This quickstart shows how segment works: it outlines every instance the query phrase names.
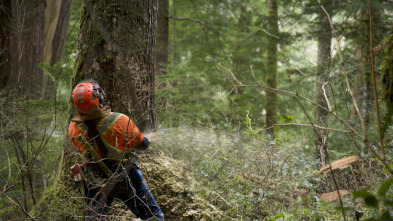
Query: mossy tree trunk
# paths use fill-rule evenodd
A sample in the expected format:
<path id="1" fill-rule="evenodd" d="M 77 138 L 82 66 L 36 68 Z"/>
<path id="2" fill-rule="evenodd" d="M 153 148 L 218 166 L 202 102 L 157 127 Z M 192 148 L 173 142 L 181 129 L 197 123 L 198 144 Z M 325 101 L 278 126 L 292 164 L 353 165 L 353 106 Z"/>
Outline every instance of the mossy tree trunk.
<path id="1" fill-rule="evenodd" d="M 155 81 L 153 45 L 156 32 L 157 0 L 144 1 L 140 0 L 126 1 L 114 1 L 102 0 L 100 1 L 84 1 L 84 6 L 81 13 L 81 25 L 80 30 L 77 56 L 72 84 L 73 87 L 81 80 L 87 78 L 93 78 L 97 80 L 105 91 L 107 95 L 106 100 L 113 110 L 119 112 L 129 115 L 142 131 L 155 129 L 154 96 L 154 85 Z"/>
<path id="2" fill-rule="evenodd" d="M 268 31 L 272 35 L 268 37 L 267 58 L 267 62 L 266 85 L 269 87 L 275 89 L 277 88 L 277 65 L 278 57 L 277 59 L 278 44 L 278 40 L 277 38 L 279 29 L 278 28 L 278 9 L 277 0 L 267 0 L 268 8 Z M 277 121 L 277 94 L 268 90 L 266 93 L 267 98 L 266 107 L 266 123 L 268 128 L 267 132 L 273 137 L 275 136 L 274 127 Z"/>

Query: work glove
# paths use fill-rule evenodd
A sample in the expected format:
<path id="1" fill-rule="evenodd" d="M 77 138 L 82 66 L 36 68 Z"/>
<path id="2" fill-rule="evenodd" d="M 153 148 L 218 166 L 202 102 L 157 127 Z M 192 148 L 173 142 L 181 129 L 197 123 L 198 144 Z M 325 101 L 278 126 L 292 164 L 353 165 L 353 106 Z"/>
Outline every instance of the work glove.
<path id="1" fill-rule="evenodd" d="M 149 145 L 149 141 L 147 137 L 144 136 L 143 140 L 142 140 L 141 144 L 136 147 L 137 150 L 144 150 L 148 149 Z"/>

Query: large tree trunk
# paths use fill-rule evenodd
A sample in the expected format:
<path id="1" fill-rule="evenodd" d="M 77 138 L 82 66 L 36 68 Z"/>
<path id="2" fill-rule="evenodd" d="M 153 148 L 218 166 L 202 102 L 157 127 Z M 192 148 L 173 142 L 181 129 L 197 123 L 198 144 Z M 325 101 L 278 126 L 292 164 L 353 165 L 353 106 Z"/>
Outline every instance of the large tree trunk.
<path id="1" fill-rule="evenodd" d="M 277 63 L 278 39 L 274 36 L 278 36 L 278 11 L 277 0 L 268 0 L 268 31 L 273 36 L 268 37 L 267 59 L 267 63 L 266 84 L 269 87 L 274 89 L 277 88 Z M 267 100 L 266 105 L 266 123 L 268 128 L 267 132 L 274 137 L 275 133 L 274 130 L 274 126 L 277 121 L 277 94 L 268 90 L 266 93 Z"/>
<path id="2" fill-rule="evenodd" d="M 81 24 L 79 37 L 78 50 L 72 85 L 75 86 L 78 81 L 87 78 L 93 78 L 97 80 L 105 91 L 107 95 L 106 100 L 113 110 L 119 112 L 129 115 L 142 131 L 147 130 L 155 130 L 154 95 L 154 84 L 155 80 L 154 69 L 154 60 L 153 47 L 156 23 L 156 1 L 122 1 L 109 4 L 108 1 L 103 0 L 99 1 L 86 1 L 81 14 Z"/>
<path id="3" fill-rule="evenodd" d="M 155 45 L 156 53 L 156 72 L 159 74 L 165 74 L 168 60 L 168 43 L 169 25 L 168 21 L 169 9 L 169 0 L 160 0 L 158 3 L 157 36 L 157 40 Z"/>
<path id="4" fill-rule="evenodd" d="M 0 34 L 1 40 L 1 62 L 0 70 L 2 83 L 1 88 L 15 89 L 15 94 L 16 98 L 22 98 L 35 99 L 41 96 L 41 90 L 43 73 L 38 64 L 43 61 L 44 25 L 44 16 L 45 2 L 40 0 L 27 0 L 7 1 L 5 0 L 1 2 L 1 8 L 4 8 L 5 13 L 1 12 L 2 33 Z"/>
<path id="5" fill-rule="evenodd" d="M 1 9 L 0 18 L 0 90 L 6 88 L 10 74 L 11 65 L 10 61 L 11 51 L 10 47 L 11 35 L 10 36 L 11 31 L 12 7 L 11 8 L 12 2 L 11 0 L 6 1 L 2 0 L 0 4 L 0 11 Z"/>
<path id="6" fill-rule="evenodd" d="M 320 82 L 326 82 L 328 77 L 330 63 L 331 51 L 331 31 L 328 18 L 325 13 L 321 10 L 319 17 L 318 45 L 317 72 L 317 76 Z M 328 108 L 327 103 L 323 89 L 321 84 L 317 82 L 316 85 L 316 103 L 325 108 L 316 107 L 315 112 L 315 119 L 316 123 L 324 127 L 328 127 L 328 111 L 324 110 Z M 320 159 L 322 166 L 325 166 L 325 151 L 327 151 L 328 141 L 328 130 L 318 130 L 314 140 L 314 151 L 317 158 Z M 330 4 L 324 4 L 324 7 L 330 11 L 331 6 Z M 328 89 L 325 84 L 325 91 L 328 91 Z M 327 3 L 328 1 L 324 1 Z"/>

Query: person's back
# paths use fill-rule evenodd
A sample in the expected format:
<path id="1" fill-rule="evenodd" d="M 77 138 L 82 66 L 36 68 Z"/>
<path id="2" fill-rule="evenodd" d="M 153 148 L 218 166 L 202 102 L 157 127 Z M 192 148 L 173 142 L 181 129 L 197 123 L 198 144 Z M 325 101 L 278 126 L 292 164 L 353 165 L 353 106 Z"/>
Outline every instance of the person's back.
<path id="1" fill-rule="evenodd" d="M 103 105 L 105 93 L 95 80 L 89 79 L 78 83 L 73 92 L 72 96 L 74 104 L 78 112 L 78 116 L 74 117 L 69 126 L 69 136 L 74 146 L 79 149 L 86 161 L 84 162 L 85 168 L 84 176 L 86 181 L 88 211 L 85 219 L 90 220 L 103 219 L 115 197 L 121 199 L 138 218 L 152 220 L 152 219 L 165 220 L 162 212 L 148 188 L 143 180 L 144 179 L 137 163 L 130 158 L 130 152 L 136 149 L 144 149 L 148 148 L 149 142 L 138 129 L 129 117 L 120 113 L 111 112 L 110 107 Z M 105 171 L 105 167 L 110 170 L 109 174 L 116 173 L 111 177 L 111 182 L 104 184 L 109 177 Z M 90 153 L 95 151 L 99 159 L 93 159 L 94 153 Z M 80 139 L 89 141 L 90 144 L 83 143 Z M 100 161 L 104 162 L 104 166 Z"/>

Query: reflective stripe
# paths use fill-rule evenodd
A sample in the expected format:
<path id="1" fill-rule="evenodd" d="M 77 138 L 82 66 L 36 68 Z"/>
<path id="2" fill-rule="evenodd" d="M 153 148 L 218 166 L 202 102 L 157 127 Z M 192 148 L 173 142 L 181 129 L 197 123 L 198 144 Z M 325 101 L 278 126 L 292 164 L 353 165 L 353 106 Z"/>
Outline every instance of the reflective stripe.
<path id="1" fill-rule="evenodd" d="M 110 143 L 105 139 L 105 135 L 109 132 L 110 132 L 116 123 L 124 114 L 116 113 L 112 112 L 111 114 L 105 117 L 98 123 L 97 127 L 98 133 L 99 131 L 100 136 L 106 147 L 108 152 L 108 158 L 114 160 L 121 160 L 123 156 L 124 151 L 115 146 Z M 123 161 L 127 160 L 128 159 L 123 159 Z"/>
<path id="2" fill-rule="evenodd" d="M 87 134 L 88 128 L 84 123 L 81 123 L 77 122 L 79 123 L 75 123 L 75 125 L 83 134 Z"/>
<path id="3" fill-rule="evenodd" d="M 112 112 L 111 114 L 105 117 L 101 120 L 97 126 L 97 129 L 101 136 L 105 136 L 105 135 L 112 127 L 121 116 L 123 116 L 123 114 L 118 113 L 114 113 Z"/>

